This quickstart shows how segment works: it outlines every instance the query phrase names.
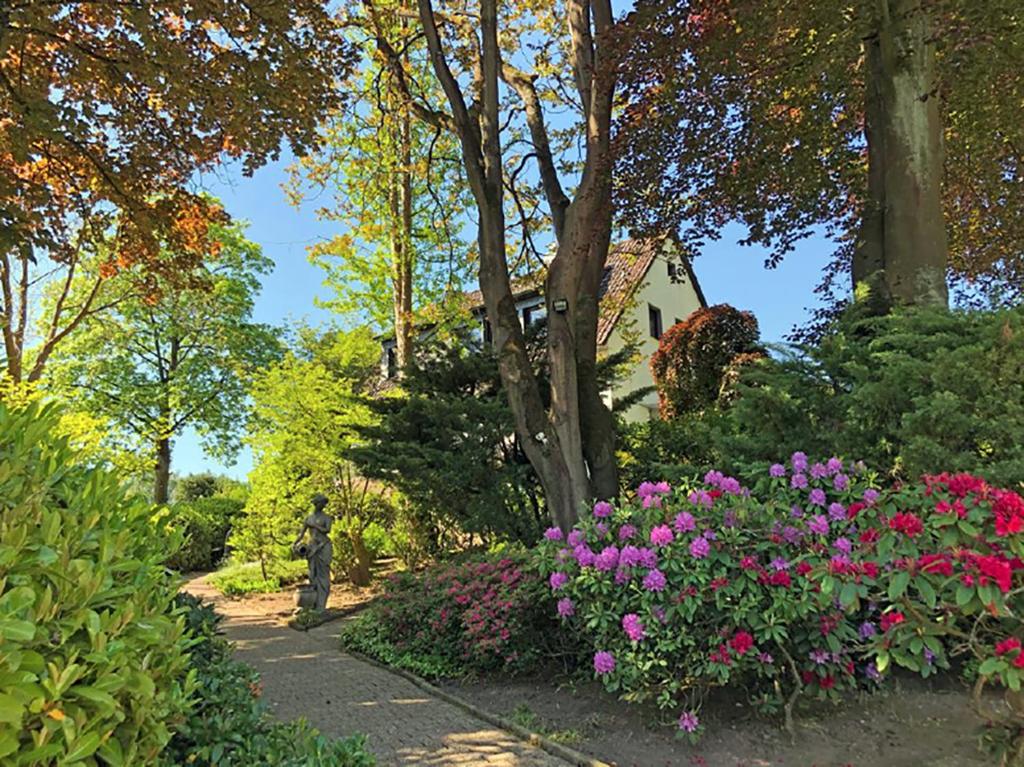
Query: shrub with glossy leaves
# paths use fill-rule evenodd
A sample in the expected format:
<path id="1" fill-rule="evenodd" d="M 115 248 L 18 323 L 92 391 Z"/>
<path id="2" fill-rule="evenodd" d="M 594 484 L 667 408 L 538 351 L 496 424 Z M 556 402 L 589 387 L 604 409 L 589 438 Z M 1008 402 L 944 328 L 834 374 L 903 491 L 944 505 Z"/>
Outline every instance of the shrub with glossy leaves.
<path id="1" fill-rule="evenodd" d="M 187 720 L 177 727 L 174 737 L 161 756 L 160 766 L 193 765 L 197 767 L 372 767 L 374 760 L 364 748 L 363 738 L 357 736 L 334 740 L 324 737 L 303 721 L 285 723 L 274 720 L 260 700 L 261 691 L 257 673 L 245 664 L 232 659 L 230 645 L 216 634 L 219 616 L 208 606 L 191 596 L 181 594 L 179 601 L 186 609 L 189 630 L 195 644 L 192 648 L 190 662 L 198 682 L 196 700 Z"/>
<path id="2" fill-rule="evenodd" d="M 182 533 L 184 540 L 183 545 L 167 561 L 168 566 L 183 573 L 204 570 L 212 570 L 223 558 L 227 544 L 227 539 L 233 524 L 244 508 L 244 503 L 234 499 L 218 497 L 201 497 L 192 501 L 174 504 L 168 509 L 168 523 Z"/>
<path id="3" fill-rule="evenodd" d="M 748 364 L 761 356 L 758 349 L 759 331 L 756 319 L 752 313 L 723 304 L 699 309 L 683 321 L 671 327 L 662 335 L 658 349 L 651 358 L 651 369 L 659 396 L 660 412 L 663 418 L 672 418 L 687 413 L 699 411 L 717 402 L 724 386 L 735 378 L 737 365 Z"/>
<path id="4" fill-rule="evenodd" d="M 0 761 L 5 765 L 82 764 L 133 765 L 152 764 L 187 709 L 192 680 L 187 672 L 187 646 L 182 619 L 168 610 L 179 583 L 162 565 L 174 538 L 152 519 L 146 504 L 129 499 L 114 474 L 83 461 L 56 432 L 60 414 L 54 407 L 35 404 L 13 410 L 0 403 Z"/>

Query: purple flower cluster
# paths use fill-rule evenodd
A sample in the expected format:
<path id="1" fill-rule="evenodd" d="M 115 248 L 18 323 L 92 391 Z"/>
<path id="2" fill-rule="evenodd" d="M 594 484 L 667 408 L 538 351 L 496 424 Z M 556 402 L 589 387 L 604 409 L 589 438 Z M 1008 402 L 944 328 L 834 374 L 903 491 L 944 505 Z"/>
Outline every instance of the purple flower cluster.
<path id="1" fill-rule="evenodd" d="M 664 590 L 667 584 L 667 579 L 663 572 L 657 569 L 651 569 L 646 573 L 642 583 L 645 590 L 652 592 L 660 592 Z"/>
<path id="2" fill-rule="evenodd" d="M 560 617 L 569 617 L 575 615 L 575 607 L 573 601 L 568 597 L 558 600 L 557 605 L 557 612 Z"/>
<path id="3" fill-rule="evenodd" d="M 696 521 L 693 515 L 689 512 L 683 511 L 676 515 L 673 525 L 677 533 L 692 532 L 696 527 Z"/>
<path id="4" fill-rule="evenodd" d="M 820 535 L 827 535 L 829 531 L 829 522 L 826 516 L 822 515 L 814 515 L 808 523 L 808 528 L 812 533 Z"/>
<path id="5" fill-rule="evenodd" d="M 671 492 L 671 487 L 668 482 L 663 481 L 657 483 L 645 482 L 640 485 L 637 490 L 637 495 L 641 500 L 642 505 L 645 509 L 653 507 L 660 508 L 662 503 L 662 498 Z"/>
<path id="6" fill-rule="evenodd" d="M 678 724 L 679 729 L 688 733 L 694 733 L 699 727 L 699 719 L 695 713 L 688 711 L 685 712 L 679 717 Z"/>
<path id="7" fill-rule="evenodd" d="M 667 525 L 660 525 L 652 528 L 650 535 L 650 542 L 656 546 L 664 546 L 670 544 L 674 539 L 672 531 Z"/>
<path id="8" fill-rule="evenodd" d="M 551 527 L 546 530 L 544 534 L 545 539 L 552 541 L 559 541 L 563 540 L 563 534 L 562 530 L 556 527 Z"/>
<path id="9" fill-rule="evenodd" d="M 702 536 L 699 536 L 690 543 L 689 550 L 692 556 L 696 558 L 704 558 L 710 553 L 710 544 L 706 538 Z"/>
<path id="10" fill-rule="evenodd" d="M 620 541 L 625 541 L 631 539 L 636 533 L 636 528 L 632 525 L 627 523 L 622 525 L 618 532 L 618 537 Z"/>
<path id="11" fill-rule="evenodd" d="M 553 572 L 549 578 L 549 584 L 552 590 L 556 591 L 564 587 L 569 582 L 569 577 L 566 573 L 560 572 Z"/>
<path id="12" fill-rule="evenodd" d="M 646 635 L 644 627 L 638 615 L 634 613 L 630 613 L 623 616 L 621 624 L 623 629 L 631 641 L 638 642 L 644 639 Z"/>
<path id="13" fill-rule="evenodd" d="M 606 501 L 599 501 L 594 504 L 593 511 L 594 516 L 598 518 L 606 518 L 612 515 L 613 511 L 612 505 Z"/>
<path id="14" fill-rule="evenodd" d="M 616 662 L 614 657 L 611 652 L 603 651 L 599 651 L 594 654 L 593 663 L 595 672 L 602 675 L 610 673 L 615 670 Z"/>
<path id="15" fill-rule="evenodd" d="M 594 567 L 598 570 L 604 572 L 608 572 L 615 569 L 619 562 L 620 554 L 619 550 L 616 546 L 612 545 L 604 548 L 599 555 L 594 556 Z"/>

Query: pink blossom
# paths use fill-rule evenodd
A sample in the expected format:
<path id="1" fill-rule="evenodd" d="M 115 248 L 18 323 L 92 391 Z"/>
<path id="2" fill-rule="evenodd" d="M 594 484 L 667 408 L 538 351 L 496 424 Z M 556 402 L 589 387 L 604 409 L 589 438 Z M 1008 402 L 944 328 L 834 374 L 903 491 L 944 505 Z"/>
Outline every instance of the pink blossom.
<path id="1" fill-rule="evenodd" d="M 674 537 L 671 529 L 666 525 L 660 525 L 652 528 L 650 535 L 650 540 L 653 545 L 658 546 L 662 546 L 667 545 L 673 541 Z"/>

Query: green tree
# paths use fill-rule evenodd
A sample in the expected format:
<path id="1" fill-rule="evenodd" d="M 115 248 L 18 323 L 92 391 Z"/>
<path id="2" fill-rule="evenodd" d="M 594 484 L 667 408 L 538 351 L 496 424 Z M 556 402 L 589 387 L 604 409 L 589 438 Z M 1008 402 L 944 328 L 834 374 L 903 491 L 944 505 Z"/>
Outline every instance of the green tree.
<path id="1" fill-rule="evenodd" d="M 142 449 L 154 461 L 153 498 L 160 505 L 168 501 L 173 439 L 186 428 L 194 428 L 208 453 L 229 458 L 237 451 L 246 412 L 246 391 L 251 375 L 278 355 L 278 345 L 272 328 L 252 321 L 253 304 L 260 287 L 259 276 L 270 271 L 271 261 L 263 257 L 258 246 L 245 238 L 242 223 L 217 226 L 218 255 L 186 276 L 189 287 L 180 288 L 159 280 L 151 294 L 127 290 L 119 302 L 105 313 L 89 317 L 54 359 L 50 388 L 73 401 L 78 408 L 106 419 L 112 428 L 111 439 L 126 446 Z"/>
<path id="2" fill-rule="evenodd" d="M 352 451 L 352 457 L 363 473 L 397 487 L 412 506 L 418 529 L 434 548 L 434 554 L 476 535 L 485 541 L 516 540 L 531 544 L 537 540 L 547 516 L 537 478 L 514 435 L 513 420 L 501 384 L 494 350 L 466 350 L 462 344 L 431 346 L 406 370 L 399 395 L 372 399 L 367 403 L 378 419 L 360 430 L 366 442 Z"/>
<path id="3" fill-rule="evenodd" d="M 632 18 L 633 39 L 622 70 L 629 98 L 618 125 L 619 181 L 627 221 L 640 228 L 681 227 L 694 247 L 717 234 L 725 221 L 736 220 L 748 226 L 748 241 L 771 247 L 773 262 L 809 233 L 825 229 L 839 244 L 831 275 L 848 275 L 861 295 L 875 296 L 877 310 L 893 302 L 947 305 L 946 268 L 968 279 L 996 273 L 1023 285 L 1024 189 L 1021 172 L 1024 126 L 1018 114 L 1024 91 L 1024 20 L 1018 0 L 937 0 L 860 0 L 844 3 L 786 0 L 643 0 Z"/>
<path id="4" fill-rule="evenodd" d="M 468 204 L 453 137 L 415 119 L 369 40 L 360 40 L 364 65 L 359 88 L 353 87 L 351 102 L 331 114 L 320 129 L 320 150 L 307 155 L 291 168 L 290 198 L 298 205 L 305 197 L 320 200 L 326 190 L 333 200 L 315 209 L 319 218 L 344 225 L 344 232 L 310 248 L 310 259 L 325 271 L 325 284 L 333 293 L 322 305 L 394 335 L 398 368 L 403 370 L 412 360 L 416 326 L 435 326 L 459 307 L 456 301 L 447 300 L 459 294 L 467 275 L 469 254 L 460 234 Z M 421 45 L 412 40 L 403 53 L 403 59 L 422 76 L 428 74 Z M 380 22 L 398 30 L 410 24 L 396 6 L 378 11 Z"/>
<path id="5" fill-rule="evenodd" d="M 309 329 L 301 329 L 297 341 L 278 363 L 262 371 L 252 385 L 252 419 L 246 440 L 253 450 L 256 464 L 251 476 L 252 492 L 232 543 L 242 555 L 252 557 L 264 564 L 285 556 L 302 520 L 310 511 L 310 499 L 319 492 L 329 499 L 328 512 L 336 518 L 332 534 L 336 545 L 335 560 L 358 586 L 369 582 L 369 555 L 362 537 L 365 527 L 388 508 L 381 489 L 359 474 L 349 455 L 359 440 L 358 428 L 367 425 L 373 417 L 360 396 L 379 378 L 379 345 L 369 330 L 333 331 L 318 335 Z"/>

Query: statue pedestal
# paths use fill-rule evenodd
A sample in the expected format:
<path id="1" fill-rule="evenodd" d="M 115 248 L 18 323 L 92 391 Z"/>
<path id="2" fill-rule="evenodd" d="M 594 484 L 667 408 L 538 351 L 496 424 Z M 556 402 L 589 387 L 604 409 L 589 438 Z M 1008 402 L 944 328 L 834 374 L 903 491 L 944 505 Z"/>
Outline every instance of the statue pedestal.
<path id="1" fill-rule="evenodd" d="M 316 605 L 316 593 L 315 588 L 309 583 L 299 585 L 296 590 L 295 602 L 296 606 L 299 610 L 306 609 L 313 609 Z"/>

